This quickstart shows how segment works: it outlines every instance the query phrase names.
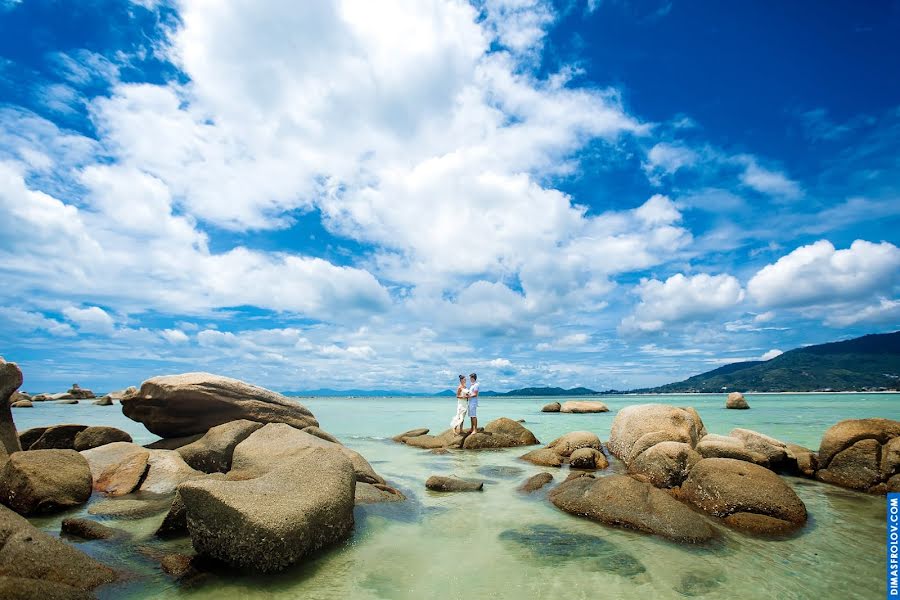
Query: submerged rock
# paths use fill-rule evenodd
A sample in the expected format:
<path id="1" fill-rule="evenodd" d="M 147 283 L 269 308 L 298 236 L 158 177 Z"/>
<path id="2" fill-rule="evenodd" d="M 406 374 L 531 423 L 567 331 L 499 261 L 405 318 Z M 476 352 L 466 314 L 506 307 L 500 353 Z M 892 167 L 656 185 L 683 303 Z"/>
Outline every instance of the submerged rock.
<path id="1" fill-rule="evenodd" d="M 578 414 L 585 413 L 595 413 L 608 412 L 609 410 L 605 403 L 598 401 L 567 401 L 562 403 L 559 412 L 564 413 L 574 413 Z"/>
<path id="2" fill-rule="evenodd" d="M 24 515 L 43 514 L 57 511 L 81 504 L 87 501 L 91 494 L 92 483 L 91 472 L 87 462 L 81 455 L 72 450 L 60 450 L 54 449 L 17 452 L 10 456 L 0 473 L 0 501 L 17 512 Z"/>
<path id="3" fill-rule="evenodd" d="M 527 453 L 519 458 L 539 466 L 556 467 L 560 467 L 564 464 L 565 458 L 561 455 L 551 448 L 541 448 Z"/>
<path id="4" fill-rule="evenodd" d="M 203 437 L 189 444 L 179 447 L 177 451 L 188 465 L 195 469 L 206 473 L 219 472 L 227 472 L 231 467 L 234 448 L 257 430 L 264 426 L 256 421 L 237 420 L 210 428 Z"/>
<path id="5" fill-rule="evenodd" d="M 105 426 L 90 426 L 77 433 L 73 441 L 73 448 L 77 451 L 87 450 L 115 442 L 133 442 L 130 434 L 118 428 Z"/>
<path id="6" fill-rule="evenodd" d="M 700 461 L 694 466 L 681 488 L 681 496 L 705 512 L 726 519 L 726 523 L 732 526 L 763 533 L 795 529 L 803 525 L 807 519 L 806 507 L 797 495 L 778 475 L 763 467 L 745 461 L 723 458 L 708 458 Z M 768 517 L 764 520 L 747 514 Z"/>
<path id="7" fill-rule="evenodd" d="M 436 435 L 423 434 L 415 436 L 402 437 L 400 441 L 405 444 L 410 446 L 424 449 L 451 448 L 461 448 L 466 436 L 454 433 L 451 429 L 448 429 Z"/>
<path id="8" fill-rule="evenodd" d="M 61 524 L 61 533 L 87 540 L 101 540 L 127 536 L 126 532 L 106 526 L 94 520 L 82 518 L 69 518 L 63 520 Z"/>
<path id="9" fill-rule="evenodd" d="M 92 502 L 89 506 L 88 513 L 92 515 L 127 520 L 140 519 L 161 514 L 167 511 L 171 506 L 171 495 L 162 496 L 137 492 L 128 496 Z"/>
<path id="10" fill-rule="evenodd" d="M 178 489 L 187 510 L 187 523 L 193 545 L 198 553 L 215 558 L 233 566 L 260 572 L 280 571 L 316 551 L 346 538 L 353 525 L 353 515 L 355 480 L 353 466 L 347 458 L 335 448 L 308 448 L 297 452 L 260 477 L 244 481 L 193 481 L 184 484 Z"/>
<path id="11" fill-rule="evenodd" d="M 32 590 L 41 590 L 44 583 L 60 584 L 84 591 L 91 590 L 99 585 L 112 582 L 116 577 L 112 569 L 96 561 L 72 546 L 39 530 L 22 517 L 5 507 L 0 506 L 0 572 L 5 577 L 33 580 Z M 14 597 L 4 594 L 4 598 Z M 78 597 L 74 595 L 65 597 Z M 32 597 L 45 597 L 38 595 Z"/>
<path id="12" fill-rule="evenodd" d="M 750 408 L 744 396 L 741 392 L 732 392 L 728 394 L 725 406 L 728 409 L 748 409 Z"/>
<path id="13" fill-rule="evenodd" d="M 410 438 L 422 436 L 428 434 L 430 430 L 427 428 L 417 428 L 405 432 L 392 437 L 391 440 L 398 442 L 404 442 L 406 438 Z"/>
<path id="14" fill-rule="evenodd" d="M 529 493 L 536 491 L 553 481 L 553 475 L 547 472 L 543 472 L 529 478 L 518 487 L 517 489 L 522 492 Z"/>
<path id="15" fill-rule="evenodd" d="M 561 408 L 561 402 L 553 402 L 547 404 L 542 407 L 541 411 L 543 412 L 556 413 L 560 412 Z"/>
<path id="16" fill-rule="evenodd" d="M 659 535 L 675 541 L 692 543 L 708 541 L 717 535 L 715 528 L 695 512 L 662 490 L 624 475 L 611 475 L 595 479 L 580 477 L 561 484 L 550 493 L 550 500 L 559 508 L 569 513 L 589 518 L 608 525 L 630 528 Z"/>
<path id="17" fill-rule="evenodd" d="M 215 426 L 242 419 L 264 423 L 285 423 L 299 429 L 319 425 L 311 412 L 298 402 L 275 392 L 234 379 L 206 373 L 185 373 L 185 374 L 155 377 L 142 383 L 139 393 L 122 397 L 123 413 L 130 418 L 143 424 L 153 433 L 162 437 L 181 437 L 204 432 Z"/>
<path id="18" fill-rule="evenodd" d="M 483 491 L 484 482 L 466 480 L 455 477 L 449 477 L 434 475 L 427 480 L 425 485 L 427 489 L 440 492 L 460 492 Z"/>
<path id="19" fill-rule="evenodd" d="M 89 592 L 57 582 L 0 575 L 0 598 L 7 600 L 92 600 L 96 597 Z"/>
<path id="20" fill-rule="evenodd" d="M 608 447 L 610 452 L 628 465 L 640 454 L 654 445 L 666 441 L 684 442 L 693 448 L 706 433 L 702 420 L 694 409 L 655 404 L 627 406 L 618 412 L 612 424 Z"/>
<path id="21" fill-rule="evenodd" d="M 893 458 L 897 442 L 892 441 L 900 437 L 900 421 L 877 418 L 844 420 L 829 428 L 823 436 L 818 455 L 819 469 L 816 473 L 816 478 L 822 481 L 854 489 L 871 491 L 875 493 L 885 493 L 888 489 L 887 482 L 900 472 L 900 460 Z"/>
<path id="22" fill-rule="evenodd" d="M 404 495 L 398 490 L 386 485 L 378 484 L 371 484 L 357 481 L 355 491 L 355 505 L 389 502 L 398 502 L 406 499 Z"/>

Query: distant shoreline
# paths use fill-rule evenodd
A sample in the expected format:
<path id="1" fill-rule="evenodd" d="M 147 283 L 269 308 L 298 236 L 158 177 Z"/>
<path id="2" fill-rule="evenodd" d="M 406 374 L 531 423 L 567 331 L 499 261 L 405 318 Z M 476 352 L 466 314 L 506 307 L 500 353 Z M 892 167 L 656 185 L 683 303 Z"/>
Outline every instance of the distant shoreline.
<path id="1" fill-rule="evenodd" d="M 683 396 L 688 395 L 695 396 L 725 396 L 729 392 L 677 392 L 655 393 L 637 393 L 623 392 L 612 394 L 599 394 L 591 396 L 560 396 L 556 395 L 540 396 L 533 395 L 521 396 L 507 395 L 483 396 L 487 399 L 501 398 L 514 399 L 548 399 L 571 398 L 597 398 L 623 396 L 640 397 L 665 396 Z M 765 392 L 754 391 L 742 392 L 745 396 L 756 395 L 843 395 L 866 394 L 900 394 L 900 390 L 888 390 L 884 391 L 797 391 Z M 323 399 L 332 398 L 344 399 L 353 398 L 402 398 L 406 399 L 427 398 L 449 398 L 438 394 L 426 395 L 406 395 L 402 396 L 382 395 L 292 395 L 288 397 L 299 398 Z"/>

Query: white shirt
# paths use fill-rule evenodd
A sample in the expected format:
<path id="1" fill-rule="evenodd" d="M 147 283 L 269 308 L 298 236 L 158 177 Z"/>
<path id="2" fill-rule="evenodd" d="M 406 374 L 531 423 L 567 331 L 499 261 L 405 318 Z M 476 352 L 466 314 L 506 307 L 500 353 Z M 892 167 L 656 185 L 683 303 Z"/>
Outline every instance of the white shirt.
<path id="1" fill-rule="evenodd" d="M 476 397 L 479 390 L 479 382 L 477 381 L 469 387 L 469 391 L 470 397 Z"/>

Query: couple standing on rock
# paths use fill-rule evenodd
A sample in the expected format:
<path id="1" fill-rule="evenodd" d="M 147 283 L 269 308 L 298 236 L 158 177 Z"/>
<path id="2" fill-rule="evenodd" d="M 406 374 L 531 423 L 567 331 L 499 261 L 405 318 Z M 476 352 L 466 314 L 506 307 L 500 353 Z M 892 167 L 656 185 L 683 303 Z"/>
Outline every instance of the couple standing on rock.
<path id="1" fill-rule="evenodd" d="M 469 388 L 466 387 L 466 377 L 460 373 L 459 378 L 459 385 L 456 392 L 457 402 L 457 412 L 451 422 L 451 426 L 454 432 L 458 435 L 462 434 L 463 423 L 468 412 L 471 422 L 470 434 L 477 431 L 477 412 L 479 389 L 479 384 L 475 373 L 469 374 Z"/>

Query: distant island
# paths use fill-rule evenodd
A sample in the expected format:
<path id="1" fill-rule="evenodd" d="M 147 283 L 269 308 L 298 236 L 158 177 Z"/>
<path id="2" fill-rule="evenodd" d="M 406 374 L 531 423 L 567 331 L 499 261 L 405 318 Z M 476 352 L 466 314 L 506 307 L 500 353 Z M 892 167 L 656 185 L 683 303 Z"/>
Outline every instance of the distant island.
<path id="1" fill-rule="evenodd" d="M 402 391 L 398 390 L 369 390 L 361 389 L 337 390 L 325 388 L 316 390 L 298 391 L 289 391 L 283 392 L 286 396 L 306 397 L 414 397 L 455 396 L 455 391 L 448 389 L 435 393 Z M 564 396 L 587 396 L 614 393 L 614 391 L 600 392 L 584 387 L 579 387 L 568 389 L 556 387 L 528 387 L 504 392 L 500 392 L 488 390 L 480 392 L 480 396 L 501 396 L 532 397 L 549 396 L 553 397 Z"/>
<path id="2" fill-rule="evenodd" d="M 634 390 L 634 393 L 716 393 L 725 391 L 786 392 L 839 391 L 884 391 L 900 389 L 900 331 L 886 334 L 872 334 L 850 340 L 809 346 L 789 351 L 767 361 L 748 361 L 729 364 L 689 378 L 683 381 L 652 388 Z"/>

